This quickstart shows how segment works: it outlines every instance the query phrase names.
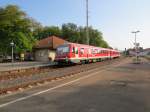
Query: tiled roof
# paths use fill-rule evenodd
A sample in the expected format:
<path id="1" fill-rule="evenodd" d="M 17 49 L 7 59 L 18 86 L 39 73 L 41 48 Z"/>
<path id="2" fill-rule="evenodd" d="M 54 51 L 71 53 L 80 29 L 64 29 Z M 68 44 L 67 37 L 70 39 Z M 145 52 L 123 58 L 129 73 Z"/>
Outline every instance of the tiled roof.
<path id="1" fill-rule="evenodd" d="M 43 48 L 56 49 L 57 47 L 58 46 L 64 44 L 66 42 L 68 42 L 58 37 L 54 36 L 50 36 L 50 37 L 45 38 L 41 40 L 37 41 L 36 46 L 35 44 L 34 48 Z"/>

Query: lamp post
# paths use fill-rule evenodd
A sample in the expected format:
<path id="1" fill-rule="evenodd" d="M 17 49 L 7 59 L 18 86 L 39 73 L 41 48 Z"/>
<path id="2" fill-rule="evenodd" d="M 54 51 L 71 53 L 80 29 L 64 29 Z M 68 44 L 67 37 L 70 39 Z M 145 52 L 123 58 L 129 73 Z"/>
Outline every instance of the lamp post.
<path id="1" fill-rule="evenodd" d="M 137 51 L 137 45 L 138 47 L 137 38 L 136 40 L 137 33 L 141 32 L 138 30 L 139 31 L 134 31 L 130 33 L 136 34 L 135 35 L 135 44 L 134 42 L 135 47 L 136 57 L 136 62 L 138 60 Z"/>
<path id="2" fill-rule="evenodd" d="M 10 44 L 12 48 L 12 63 L 14 62 L 13 51 L 14 53 L 13 47 L 14 49 L 14 44 L 13 40 Z"/>

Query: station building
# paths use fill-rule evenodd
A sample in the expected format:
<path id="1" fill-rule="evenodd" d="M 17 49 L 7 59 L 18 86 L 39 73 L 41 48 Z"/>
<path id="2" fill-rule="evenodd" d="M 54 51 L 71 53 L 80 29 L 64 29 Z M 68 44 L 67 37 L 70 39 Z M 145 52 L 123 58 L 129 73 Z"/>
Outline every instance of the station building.
<path id="1" fill-rule="evenodd" d="M 56 52 L 56 48 L 60 45 L 65 44 L 63 43 L 67 43 L 68 42 L 58 37 L 54 36 L 50 36 L 50 37 L 45 38 L 41 40 L 39 40 L 33 48 L 34 55 L 35 61 L 44 61 L 42 62 L 50 61 L 54 61 Z"/>

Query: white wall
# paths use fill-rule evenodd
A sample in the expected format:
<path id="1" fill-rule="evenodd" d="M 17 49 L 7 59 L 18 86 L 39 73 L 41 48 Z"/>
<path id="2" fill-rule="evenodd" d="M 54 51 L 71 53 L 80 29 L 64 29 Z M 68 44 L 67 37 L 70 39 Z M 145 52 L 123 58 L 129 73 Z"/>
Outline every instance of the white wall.
<path id="1" fill-rule="evenodd" d="M 51 58 L 51 61 L 54 61 L 55 57 L 55 50 L 43 49 L 36 49 L 35 54 L 35 60 L 38 61 L 44 61 L 42 62 L 50 61 L 49 58 Z"/>

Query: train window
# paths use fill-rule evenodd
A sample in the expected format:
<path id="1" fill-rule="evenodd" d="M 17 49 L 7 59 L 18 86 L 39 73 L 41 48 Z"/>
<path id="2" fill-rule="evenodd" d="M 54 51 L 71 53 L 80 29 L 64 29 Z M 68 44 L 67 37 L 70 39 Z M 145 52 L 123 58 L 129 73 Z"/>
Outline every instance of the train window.
<path id="1" fill-rule="evenodd" d="M 88 49 L 88 53 L 91 54 L 91 49 Z"/>
<path id="2" fill-rule="evenodd" d="M 101 50 L 98 50 L 99 55 L 101 52 Z"/>
<path id="3" fill-rule="evenodd" d="M 80 48 L 80 53 L 83 54 L 84 54 L 84 48 Z"/>
<path id="4" fill-rule="evenodd" d="M 99 53 L 98 52 L 97 48 L 96 50 L 95 48 L 95 54 Z"/>
<path id="5" fill-rule="evenodd" d="M 94 49 L 91 49 L 93 55 L 94 53 L 95 55 L 95 53 Z"/>
<path id="6" fill-rule="evenodd" d="M 57 48 L 57 53 L 65 53 L 69 52 L 69 47 L 67 46 L 62 46 Z"/>

